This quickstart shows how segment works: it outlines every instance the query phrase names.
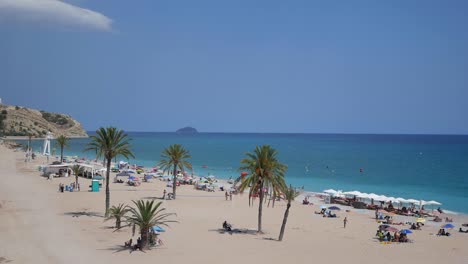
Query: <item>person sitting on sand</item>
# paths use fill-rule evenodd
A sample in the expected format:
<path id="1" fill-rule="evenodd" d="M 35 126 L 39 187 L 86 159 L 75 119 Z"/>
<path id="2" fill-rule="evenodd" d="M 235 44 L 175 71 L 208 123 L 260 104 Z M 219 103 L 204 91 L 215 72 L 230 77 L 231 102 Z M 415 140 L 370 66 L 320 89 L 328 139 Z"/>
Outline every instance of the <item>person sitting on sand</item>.
<path id="1" fill-rule="evenodd" d="M 124 247 L 127 248 L 131 248 L 132 246 L 132 238 L 128 241 L 124 242 Z"/>
<path id="2" fill-rule="evenodd" d="M 442 222 L 442 218 L 441 218 L 438 216 L 436 216 L 433 220 L 433 221 L 438 222 Z"/>
<path id="3" fill-rule="evenodd" d="M 308 205 L 309 204 L 308 197 L 305 197 L 303 201 L 303 205 Z"/>
<path id="4" fill-rule="evenodd" d="M 463 231 L 463 230 L 460 226 L 459 231 L 459 232 L 464 233 L 468 233 L 468 229 L 465 231 Z"/>
<path id="5" fill-rule="evenodd" d="M 223 225 L 223 229 L 226 231 L 230 231 L 228 232 L 232 231 L 232 227 L 231 224 L 227 223 L 227 221 L 224 221 L 222 227 Z"/>
<path id="6" fill-rule="evenodd" d="M 396 232 L 394 233 L 394 237 L 393 241 L 398 242 L 400 238 L 400 236 L 398 232 Z"/>
<path id="7" fill-rule="evenodd" d="M 446 217 L 445 220 L 445 222 L 453 222 L 453 219 Z"/>

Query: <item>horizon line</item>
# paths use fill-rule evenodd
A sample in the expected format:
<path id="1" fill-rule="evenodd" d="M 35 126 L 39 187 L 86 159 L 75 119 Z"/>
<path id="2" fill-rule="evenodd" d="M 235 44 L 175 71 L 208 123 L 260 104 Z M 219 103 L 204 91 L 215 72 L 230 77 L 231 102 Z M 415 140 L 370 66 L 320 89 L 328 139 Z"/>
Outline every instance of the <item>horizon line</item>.
<path id="1" fill-rule="evenodd" d="M 286 134 L 284 135 L 291 134 L 314 135 L 405 135 L 436 136 L 468 136 L 468 134 L 448 133 L 436 133 L 438 134 L 432 133 L 386 133 L 364 132 L 360 133 L 356 132 L 211 132 L 205 131 L 201 132 L 193 133 L 194 134 Z M 161 133 L 182 134 L 189 135 L 192 133 L 178 133 L 174 131 L 134 131 L 122 129 L 126 132 L 131 133 Z M 86 130 L 86 132 L 94 132 L 97 130 Z"/>

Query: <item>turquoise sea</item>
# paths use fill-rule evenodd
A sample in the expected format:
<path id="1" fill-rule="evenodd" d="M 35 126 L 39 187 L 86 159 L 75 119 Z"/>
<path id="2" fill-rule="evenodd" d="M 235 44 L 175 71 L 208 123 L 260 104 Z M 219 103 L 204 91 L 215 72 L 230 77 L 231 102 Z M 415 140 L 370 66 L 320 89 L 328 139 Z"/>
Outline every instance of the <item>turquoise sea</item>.
<path id="1" fill-rule="evenodd" d="M 457 212 L 468 213 L 468 136 L 444 135 L 361 135 L 339 134 L 299 134 L 201 133 L 194 135 L 184 135 L 170 133 L 129 132 L 136 159 L 129 162 L 150 167 L 158 163 L 162 149 L 174 143 L 183 144 L 191 153 L 195 175 L 214 175 L 220 178 L 238 177 L 239 173 L 238 168 L 245 152 L 252 151 L 256 145 L 268 144 L 279 150 L 279 159 L 289 167 L 286 177 L 288 182 L 294 186 L 303 187 L 309 191 L 322 191 L 329 188 L 346 191 L 354 190 L 388 196 L 438 201 L 444 204 L 442 208 Z M 73 139 L 70 148 L 65 150 L 65 155 L 74 155 L 95 158 L 93 152 L 82 153 L 89 139 Z M 36 152 L 42 146 L 42 142 L 34 141 Z"/>

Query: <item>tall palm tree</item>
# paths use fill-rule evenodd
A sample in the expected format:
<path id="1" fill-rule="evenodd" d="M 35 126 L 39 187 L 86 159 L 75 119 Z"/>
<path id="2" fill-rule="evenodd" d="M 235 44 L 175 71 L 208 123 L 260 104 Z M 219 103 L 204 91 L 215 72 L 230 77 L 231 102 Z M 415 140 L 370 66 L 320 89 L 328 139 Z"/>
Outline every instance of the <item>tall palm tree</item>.
<path id="1" fill-rule="evenodd" d="M 60 147 L 61 155 L 60 161 L 62 164 L 63 160 L 63 153 L 64 147 L 68 147 L 69 146 L 69 142 L 70 138 L 69 138 L 64 135 L 61 135 L 56 138 L 56 144 Z"/>
<path id="2" fill-rule="evenodd" d="M 109 210 L 108 215 L 105 219 L 105 221 L 113 219 L 115 219 L 115 227 L 116 229 L 120 229 L 122 220 L 125 216 L 130 210 L 127 205 L 123 204 L 120 204 L 116 206 L 112 206 Z"/>
<path id="3" fill-rule="evenodd" d="M 282 241 L 284 234 L 285 228 L 287 221 L 289 213 L 290 208 L 291 206 L 291 202 L 299 195 L 299 191 L 298 193 L 290 184 L 290 186 L 286 188 L 283 192 L 284 193 L 284 197 L 287 203 L 287 206 L 284 215 L 282 225 L 280 230 L 279 239 L 277 240 Z"/>
<path id="4" fill-rule="evenodd" d="M 189 151 L 185 149 L 182 145 L 178 144 L 174 144 L 165 149 L 164 149 L 161 156 L 164 160 L 161 160 L 159 164 L 164 170 L 168 170 L 173 169 L 173 198 L 176 199 L 176 189 L 177 173 L 177 169 L 184 172 L 184 168 L 191 170 L 193 165 L 187 160 L 191 158 Z"/>
<path id="5" fill-rule="evenodd" d="M 239 187 L 240 193 L 250 187 L 249 194 L 249 205 L 251 205 L 251 198 L 258 195 L 259 199 L 258 216 L 258 232 L 262 233 L 262 212 L 265 192 L 270 191 L 274 197 L 277 197 L 285 187 L 284 175 L 287 169 L 287 166 L 281 163 L 277 158 L 278 152 L 269 145 L 265 145 L 261 146 L 257 146 L 253 153 L 246 153 L 247 157 L 241 160 L 241 165 L 240 170 L 245 171 L 249 173 L 246 177 L 242 179 Z"/>
<path id="6" fill-rule="evenodd" d="M 106 197 L 105 204 L 106 208 L 105 212 L 105 216 L 108 216 L 108 214 L 110 203 L 110 197 L 109 180 L 111 168 L 112 159 L 118 155 L 120 155 L 128 159 L 130 157 L 134 157 L 134 156 L 130 149 L 131 145 L 130 146 L 128 135 L 121 130 L 114 127 L 109 127 L 105 128 L 101 127 L 96 131 L 96 135 L 92 135 L 90 138 L 91 140 L 87 146 L 86 151 L 95 151 L 98 157 L 104 156 L 106 163 Z"/>
<path id="7" fill-rule="evenodd" d="M 172 215 L 176 215 L 173 213 L 164 213 L 165 208 L 160 208 L 162 201 L 154 204 L 155 200 L 149 201 L 138 200 L 133 202 L 136 206 L 129 209 L 131 215 L 126 217 L 126 221 L 131 225 L 133 225 L 133 227 L 138 226 L 140 230 L 141 240 L 141 248 L 146 248 L 148 243 L 150 228 L 155 225 L 164 226 L 168 226 L 168 222 L 169 223 L 178 221 L 172 220 L 168 220 L 167 218 Z"/>
<path id="8" fill-rule="evenodd" d="M 75 176 L 75 183 L 77 187 L 78 185 L 78 175 L 80 174 L 84 174 L 84 168 L 81 166 L 77 164 L 76 164 L 72 166 L 71 169 Z"/>

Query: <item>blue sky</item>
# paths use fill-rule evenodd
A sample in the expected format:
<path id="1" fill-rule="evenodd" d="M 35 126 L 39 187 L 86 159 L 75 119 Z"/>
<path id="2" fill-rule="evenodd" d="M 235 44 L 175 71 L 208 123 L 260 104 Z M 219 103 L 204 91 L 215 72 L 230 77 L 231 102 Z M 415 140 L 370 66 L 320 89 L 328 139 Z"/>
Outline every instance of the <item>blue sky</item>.
<path id="1" fill-rule="evenodd" d="M 0 0 L 0 96 L 6 104 L 27 106 L 50 111 L 68 113 L 81 122 L 88 131 L 108 124 L 130 131 L 173 131 L 188 124 L 203 132 L 393 133 L 429 133 L 468 134 L 468 29 L 468 1 L 458 1 L 176 1 L 106 1 L 78 0 L 61 2 L 56 0 Z"/>

